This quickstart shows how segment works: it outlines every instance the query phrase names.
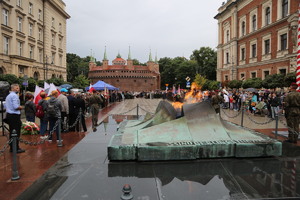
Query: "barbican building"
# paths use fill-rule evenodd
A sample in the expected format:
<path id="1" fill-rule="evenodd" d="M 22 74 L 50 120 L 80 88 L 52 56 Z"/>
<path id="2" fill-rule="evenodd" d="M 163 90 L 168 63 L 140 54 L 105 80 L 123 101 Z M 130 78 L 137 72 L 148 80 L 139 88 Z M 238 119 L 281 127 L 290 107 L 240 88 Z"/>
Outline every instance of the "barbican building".
<path id="1" fill-rule="evenodd" d="M 94 58 L 92 56 L 89 65 L 89 78 L 93 84 L 100 80 L 119 88 L 120 91 L 130 91 L 134 92 L 151 91 L 160 90 L 161 76 L 160 78 L 159 66 L 157 62 L 157 57 L 154 62 L 150 51 L 149 59 L 146 66 L 140 65 L 134 65 L 132 57 L 129 49 L 128 59 L 126 60 L 122 58 L 120 54 L 112 61 L 112 65 L 109 65 L 109 61 L 107 58 L 106 51 L 105 49 L 103 61 L 101 66 L 97 66 Z"/>

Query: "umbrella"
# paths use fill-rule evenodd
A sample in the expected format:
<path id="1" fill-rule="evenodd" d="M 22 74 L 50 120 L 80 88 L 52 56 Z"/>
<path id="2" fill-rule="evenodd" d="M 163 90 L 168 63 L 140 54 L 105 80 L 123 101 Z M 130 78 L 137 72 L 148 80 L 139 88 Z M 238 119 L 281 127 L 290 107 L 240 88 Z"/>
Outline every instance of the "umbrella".
<path id="1" fill-rule="evenodd" d="M 248 88 L 243 91 L 253 92 L 257 92 L 257 89 L 253 88 Z"/>
<path id="2" fill-rule="evenodd" d="M 72 85 L 68 84 L 64 84 L 60 86 L 62 88 L 69 89 L 73 87 Z"/>

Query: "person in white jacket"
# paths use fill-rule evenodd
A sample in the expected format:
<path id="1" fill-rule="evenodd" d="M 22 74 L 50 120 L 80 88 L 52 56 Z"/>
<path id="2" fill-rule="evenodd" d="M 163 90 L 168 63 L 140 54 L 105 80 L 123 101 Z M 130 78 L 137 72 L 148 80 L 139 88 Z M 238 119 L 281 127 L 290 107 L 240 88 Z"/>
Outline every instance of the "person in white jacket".
<path id="1" fill-rule="evenodd" d="M 68 91 L 67 89 L 63 88 L 60 90 L 61 94 L 56 98 L 61 102 L 62 107 L 61 116 L 61 126 L 62 132 L 66 132 L 68 131 L 66 126 L 65 125 L 69 123 L 67 123 L 69 112 L 69 105 L 68 100 L 66 96 L 66 95 Z"/>
<path id="2" fill-rule="evenodd" d="M 227 94 L 225 92 L 223 95 L 224 101 L 223 109 L 224 107 L 224 109 L 228 109 L 229 107 L 229 98 Z"/>

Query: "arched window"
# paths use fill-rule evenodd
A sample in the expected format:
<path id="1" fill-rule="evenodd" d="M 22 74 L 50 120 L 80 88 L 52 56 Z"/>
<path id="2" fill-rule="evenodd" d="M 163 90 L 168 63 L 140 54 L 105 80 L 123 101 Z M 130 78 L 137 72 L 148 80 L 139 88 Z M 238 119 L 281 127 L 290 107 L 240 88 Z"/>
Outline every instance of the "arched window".
<path id="1" fill-rule="evenodd" d="M 4 74 L 4 72 L 3 68 L 0 68 L 0 74 Z"/>
<path id="2" fill-rule="evenodd" d="M 229 41 L 229 30 L 226 31 L 226 37 L 228 43 Z"/>
<path id="3" fill-rule="evenodd" d="M 268 25 L 269 25 L 271 21 L 270 14 L 271 14 L 270 11 L 270 7 L 267 7 L 265 10 L 265 24 Z"/>
<path id="4" fill-rule="evenodd" d="M 39 76 L 38 72 L 34 72 L 33 77 L 35 80 L 39 80 Z"/>
<path id="5" fill-rule="evenodd" d="M 241 33 L 243 37 L 245 34 L 245 21 L 243 21 L 242 24 L 242 28 Z"/>
<path id="6" fill-rule="evenodd" d="M 253 15 L 252 18 L 252 30 L 255 31 L 256 29 L 256 15 Z"/>
<path id="7" fill-rule="evenodd" d="M 52 74 L 52 78 L 56 78 L 55 74 Z"/>
<path id="8" fill-rule="evenodd" d="M 59 75 L 59 78 L 63 80 L 63 76 L 61 75 Z"/>
<path id="9" fill-rule="evenodd" d="M 282 18 L 286 17 L 288 14 L 288 0 L 282 0 Z"/>

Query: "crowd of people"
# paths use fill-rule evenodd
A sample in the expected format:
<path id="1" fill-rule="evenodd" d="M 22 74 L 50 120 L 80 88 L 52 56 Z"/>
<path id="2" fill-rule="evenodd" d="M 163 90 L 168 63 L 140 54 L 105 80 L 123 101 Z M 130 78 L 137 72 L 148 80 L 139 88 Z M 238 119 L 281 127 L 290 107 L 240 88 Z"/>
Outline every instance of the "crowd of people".
<path id="1" fill-rule="evenodd" d="M 20 90 L 19 84 L 12 84 L 10 93 L 6 98 L 6 109 L 7 115 L 6 120 L 9 125 L 10 134 L 14 129 L 19 137 L 22 123 L 20 115 L 23 108 L 25 111 L 26 121 L 35 122 L 39 117 L 40 127 L 40 134 L 42 139 L 47 139 L 51 142 L 53 138 L 53 134 L 48 134 L 56 131 L 56 140 L 61 141 L 61 135 L 59 131 L 66 132 L 79 131 L 81 125 L 85 133 L 87 130 L 85 119 L 86 113 L 92 113 L 92 127 L 93 131 L 97 131 L 98 121 L 98 114 L 100 109 L 106 107 L 109 102 L 118 102 L 133 98 L 160 98 L 167 99 L 171 101 L 179 101 L 183 102 L 188 93 L 192 93 L 193 98 L 199 101 L 205 101 L 210 102 L 217 113 L 219 113 L 221 107 L 224 109 L 230 109 L 234 111 L 239 111 L 244 107 L 250 113 L 255 114 L 266 115 L 274 120 L 280 111 L 284 112 L 286 117 L 289 130 L 289 142 L 293 142 L 297 141 L 294 135 L 296 133 L 298 138 L 300 118 L 300 92 L 295 92 L 297 84 L 291 84 L 290 93 L 270 91 L 271 90 L 249 91 L 238 90 L 202 91 L 198 90 L 186 91 L 182 90 L 176 94 L 174 91 L 157 91 L 141 92 L 137 93 L 131 92 L 111 91 L 109 96 L 103 91 L 98 91 L 94 90 L 90 93 L 75 93 L 64 88 L 59 91 L 53 90 L 49 96 L 44 92 L 39 93 L 41 98 L 36 105 L 34 102 L 34 96 L 29 92 L 25 97 L 26 101 L 24 107 L 20 105 L 20 99 L 18 94 Z M 21 149 L 17 142 L 17 152 L 21 153 L 26 150 Z"/>

